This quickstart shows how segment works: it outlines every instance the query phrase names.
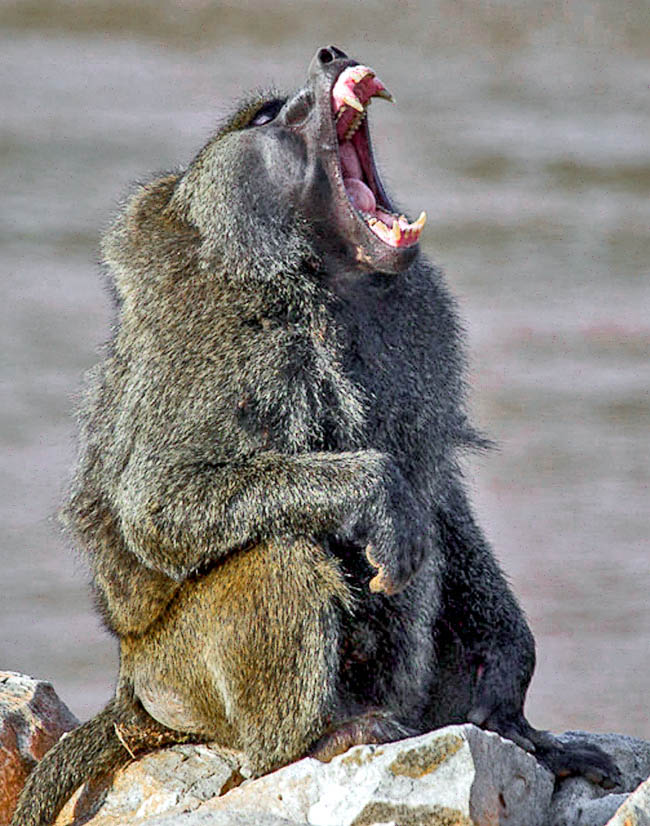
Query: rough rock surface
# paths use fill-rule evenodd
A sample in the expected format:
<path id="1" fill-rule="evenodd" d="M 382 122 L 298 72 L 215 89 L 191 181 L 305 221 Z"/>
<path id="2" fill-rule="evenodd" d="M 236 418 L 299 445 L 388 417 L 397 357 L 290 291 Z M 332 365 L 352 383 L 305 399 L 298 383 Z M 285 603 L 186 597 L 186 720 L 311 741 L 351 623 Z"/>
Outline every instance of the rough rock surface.
<path id="1" fill-rule="evenodd" d="M 117 823 L 150 824 L 189 824 L 287 823 L 320 826 L 364 826 L 377 823 L 442 826 L 505 823 L 514 826 L 544 826 L 554 784 L 551 775 L 511 742 L 470 725 L 454 726 L 394 744 L 357 747 L 326 764 L 307 758 L 260 779 L 249 781 L 219 798 L 219 793 L 243 779 L 241 767 L 207 747 L 177 747 L 146 757 L 117 774 L 109 794 L 106 780 L 67 805 L 56 826 L 85 823 L 95 826 L 112 826 Z"/>
<path id="2" fill-rule="evenodd" d="M 583 732 L 566 732 L 561 740 L 586 739 L 613 755 L 624 777 L 623 788 L 609 792 L 580 778 L 565 779 L 553 792 L 553 778 L 529 755 L 497 735 L 468 725 L 452 726 L 422 736 L 387 745 L 356 747 L 325 765 L 308 758 L 254 781 L 237 753 L 205 745 L 179 746 L 159 751 L 133 762 L 112 776 L 100 778 L 80 789 L 58 817 L 57 826 L 233 826 L 385 826 L 498 826 L 606 826 L 650 826 L 650 743 L 622 735 L 596 735 Z M 7 823 L 24 779 L 36 760 L 65 732 L 78 723 L 48 684 L 9 672 L 0 672 L 0 826 Z"/>
<path id="3" fill-rule="evenodd" d="M 61 812 L 56 822 L 57 826 L 90 822 L 95 826 L 111 826 L 119 824 L 148 822 L 152 816 L 172 810 L 190 811 L 196 809 L 202 802 L 226 793 L 229 789 L 243 781 L 247 772 L 237 753 L 202 745 L 176 746 L 152 753 L 132 763 L 114 775 L 101 777 L 83 787 L 74 795 Z"/>
<path id="4" fill-rule="evenodd" d="M 637 789 L 625 800 L 612 819 L 608 822 L 607 826 L 650 826 L 650 778 L 641 783 Z"/>
<path id="5" fill-rule="evenodd" d="M 650 774 L 650 743 L 629 736 L 612 734 L 593 734 L 578 731 L 567 732 L 558 738 L 567 743 L 578 740 L 586 740 L 598 746 L 611 755 L 617 764 L 623 777 L 623 788 L 614 790 L 610 792 L 581 778 L 569 778 L 562 782 L 554 795 L 549 821 L 552 826 L 603 826 L 607 824 L 627 798 Z M 637 826 L 633 820 L 629 826 Z"/>
<path id="6" fill-rule="evenodd" d="M 387 823 L 440 826 L 500 823 L 525 826 L 543 826 L 553 787 L 553 779 L 533 758 L 496 734 L 483 732 L 471 725 L 452 726 L 424 735 L 388 745 L 356 747 L 326 765 L 318 766 L 315 761 L 307 759 L 234 790 L 226 797 L 208 802 L 205 808 L 224 811 L 234 809 L 252 812 L 259 808 L 298 823 L 320 826 L 367 826 L 377 823 Z"/>
<path id="7" fill-rule="evenodd" d="M 66 732 L 76 727 L 80 723 L 59 699 L 50 683 L 37 680 L 14 672 L 0 671 L 0 826 L 5 826 L 9 821 L 21 789 L 29 772 L 46 751 Z"/>

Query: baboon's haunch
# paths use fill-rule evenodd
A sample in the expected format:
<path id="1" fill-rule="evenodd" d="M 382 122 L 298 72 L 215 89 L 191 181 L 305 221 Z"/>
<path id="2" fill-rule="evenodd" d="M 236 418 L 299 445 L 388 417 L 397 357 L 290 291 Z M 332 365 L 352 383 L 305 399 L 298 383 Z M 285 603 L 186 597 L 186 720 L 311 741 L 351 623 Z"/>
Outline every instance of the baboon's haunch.
<path id="1" fill-rule="evenodd" d="M 521 708 L 534 665 L 534 640 L 468 505 L 457 462 L 459 452 L 482 444 L 464 413 L 463 363 L 456 315 L 439 270 L 423 259 L 418 243 L 425 215 L 414 222 L 399 214 L 377 175 L 365 114 L 372 98 L 390 96 L 374 73 L 331 46 L 317 51 L 302 90 L 288 97 L 262 96 L 246 103 L 183 171 L 155 180 L 136 191 L 103 243 L 114 285 L 119 323 L 110 352 L 91 377 L 82 415 L 82 452 L 64 518 L 87 554 L 105 623 L 121 641 L 120 675 L 115 697 L 103 712 L 58 743 L 29 778 L 13 822 L 25 826 L 49 823 L 75 788 L 92 775 L 115 768 L 136 754 L 166 743 L 207 739 L 244 751 L 256 772 L 263 773 L 311 752 L 324 759 L 353 743 L 387 741 L 452 722 L 471 721 L 513 739 L 559 775 L 578 772 L 606 785 L 617 779 L 616 769 L 601 751 L 587 746 L 568 749 L 528 724 Z"/>

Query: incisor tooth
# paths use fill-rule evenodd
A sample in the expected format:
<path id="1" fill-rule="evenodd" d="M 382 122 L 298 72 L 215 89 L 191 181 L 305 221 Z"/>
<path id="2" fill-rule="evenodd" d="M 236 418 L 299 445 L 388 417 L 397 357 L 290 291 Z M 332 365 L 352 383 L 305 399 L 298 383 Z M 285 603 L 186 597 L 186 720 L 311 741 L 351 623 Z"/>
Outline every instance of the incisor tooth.
<path id="1" fill-rule="evenodd" d="M 349 76 L 357 83 L 363 79 L 368 76 L 375 76 L 375 72 L 367 67 L 358 65 L 360 66 L 355 66 L 348 70 L 349 72 Z"/>

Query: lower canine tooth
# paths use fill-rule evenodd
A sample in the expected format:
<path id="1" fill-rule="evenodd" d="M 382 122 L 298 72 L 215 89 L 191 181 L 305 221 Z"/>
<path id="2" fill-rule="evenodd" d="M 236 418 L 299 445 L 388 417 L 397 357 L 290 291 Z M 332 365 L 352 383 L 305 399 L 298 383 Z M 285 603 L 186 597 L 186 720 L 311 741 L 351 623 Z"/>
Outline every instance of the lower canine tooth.
<path id="1" fill-rule="evenodd" d="M 412 228 L 419 230 L 423 228 L 425 224 L 427 219 L 426 212 L 422 211 L 419 217 L 416 222 L 412 225 Z"/>
<path id="2" fill-rule="evenodd" d="M 395 242 L 399 242 L 402 236 L 402 231 L 397 220 L 394 220 L 391 232 L 391 234 Z"/>

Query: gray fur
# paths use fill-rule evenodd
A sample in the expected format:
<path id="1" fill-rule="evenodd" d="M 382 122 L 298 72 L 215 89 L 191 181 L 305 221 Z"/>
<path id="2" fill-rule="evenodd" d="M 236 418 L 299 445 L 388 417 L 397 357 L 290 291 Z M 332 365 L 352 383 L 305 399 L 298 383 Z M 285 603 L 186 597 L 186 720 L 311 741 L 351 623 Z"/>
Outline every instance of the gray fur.
<path id="1" fill-rule="evenodd" d="M 103 251 L 117 301 L 118 319 L 110 352 L 90 377 L 81 416 L 81 452 L 64 519 L 88 559 L 106 626 L 121 639 L 121 678 L 110 713 L 119 714 L 138 749 L 186 738 L 212 739 L 245 751 L 260 774 L 312 750 L 321 757 L 355 740 L 386 740 L 468 718 L 516 739 L 557 772 L 583 771 L 601 781 L 616 774 L 611 762 L 596 749 L 565 749 L 527 724 L 521 709 L 535 663 L 532 634 L 467 504 L 458 458 L 461 452 L 485 445 L 465 416 L 463 335 L 441 273 L 416 250 L 390 252 L 364 236 L 347 204 L 337 204 L 336 182 L 327 168 L 331 84 L 341 68 L 354 63 L 332 47 L 317 54 L 305 89 L 285 102 L 273 123 L 257 127 L 249 123 L 264 100 L 247 104 L 207 145 L 186 169 L 138 188 L 104 240 Z M 75 740 L 36 769 L 13 823 L 42 824 L 80 781 L 97 768 Z M 129 756 L 113 742 L 94 749 L 115 766 Z M 52 805 L 52 778 L 61 766 L 61 751 L 74 770 L 63 774 Z M 110 740 L 106 711 L 97 726 L 98 741 Z M 368 590 L 374 574 L 382 592 Z"/>

